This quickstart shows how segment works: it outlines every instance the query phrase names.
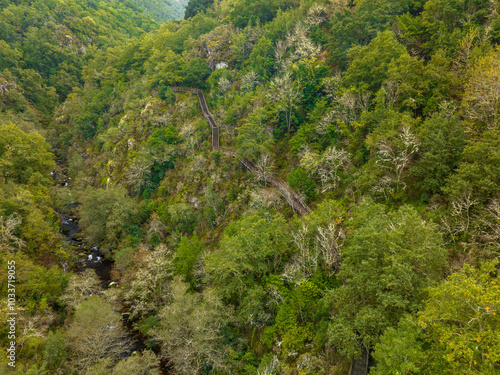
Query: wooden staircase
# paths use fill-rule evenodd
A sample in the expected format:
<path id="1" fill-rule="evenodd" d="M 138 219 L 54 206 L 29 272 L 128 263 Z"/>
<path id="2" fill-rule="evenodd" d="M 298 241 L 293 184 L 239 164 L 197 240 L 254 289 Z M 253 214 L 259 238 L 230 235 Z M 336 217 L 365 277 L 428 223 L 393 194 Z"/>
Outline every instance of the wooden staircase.
<path id="1" fill-rule="evenodd" d="M 361 349 L 362 354 L 360 358 L 354 359 L 351 363 L 350 372 L 349 370 L 349 375 L 366 375 L 368 371 L 368 367 L 369 355 L 368 351 L 363 345 Z"/>
<path id="2" fill-rule="evenodd" d="M 252 172 L 278 190 L 287 201 L 290 206 L 300 215 L 302 216 L 306 215 L 312 211 L 295 191 L 285 182 L 269 177 L 263 177 L 259 174 L 255 165 L 249 159 L 243 158 L 239 158 L 235 151 L 227 149 L 222 149 L 223 153 L 239 159 L 240 162 Z M 197 95 L 201 110 L 204 117 L 211 127 L 212 133 L 212 146 L 214 150 L 220 150 L 219 135 L 219 129 L 215 120 L 210 113 L 202 90 L 194 88 L 184 87 L 177 87 L 175 86 L 170 89 L 175 92 L 189 92 Z"/>

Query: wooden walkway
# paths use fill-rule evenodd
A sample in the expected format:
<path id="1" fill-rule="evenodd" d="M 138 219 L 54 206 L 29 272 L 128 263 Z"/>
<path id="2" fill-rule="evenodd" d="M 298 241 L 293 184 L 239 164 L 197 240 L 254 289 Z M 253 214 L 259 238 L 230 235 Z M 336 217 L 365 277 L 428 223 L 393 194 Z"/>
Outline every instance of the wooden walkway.
<path id="1" fill-rule="evenodd" d="M 219 141 L 219 129 L 213 117 L 210 113 L 202 90 L 194 88 L 184 87 L 171 87 L 171 90 L 175 92 L 189 92 L 197 95 L 203 116 L 207 121 L 211 127 L 212 133 L 212 146 L 214 150 L 218 150 L 220 148 Z"/>
<path id="2" fill-rule="evenodd" d="M 354 359 L 351 363 L 349 374 L 350 375 L 366 375 L 368 371 L 368 367 L 369 355 L 368 351 L 363 345 L 361 348 L 362 354 L 360 358 Z"/>
<path id="3" fill-rule="evenodd" d="M 249 159 L 243 158 L 239 158 L 240 162 L 252 172 L 275 188 L 281 193 L 288 203 L 298 214 L 302 216 L 306 215 L 312 211 L 295 191 L 285 182 L 269 177 L 261 176 L 258 172 L 256 166 Z M 171 90 L 175 92 L 189 92 L 197 95 L 203 116 L 207 121 L 211 127 L 212 133 L 212 146 L 214 150 L 220 150 L 219 135 L 219 129 L 215 120 L 210 113 L 204 96 L 202 90 L 194 88 L 184 87 L 171 87 Z M 226 149 L 222 149 L 222 152 L 235 158 L 239 157 L 235 151 Z"/>

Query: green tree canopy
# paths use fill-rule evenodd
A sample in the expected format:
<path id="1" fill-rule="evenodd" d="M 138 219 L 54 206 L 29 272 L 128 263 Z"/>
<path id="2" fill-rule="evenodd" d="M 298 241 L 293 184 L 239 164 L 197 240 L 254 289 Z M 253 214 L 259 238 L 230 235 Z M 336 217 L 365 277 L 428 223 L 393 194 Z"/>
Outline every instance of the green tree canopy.
<path id="1" fill-rule="evenodd" d="M 352 218 L 347 224 L 351 233 L 342 254 L 342 262 L 339 276 L 344 282 L 342 286 L 330 293 L 336 307 L 333 315 L 329 333 L 331 342 L 343 355 L 352 356 L 358 352 L 359 342 L 363 342 L 365 346 L 370 347 L 376 343 L 380 335 L 387 327 L 394 326 L 405 313 L 417 311 L 425 296 L 425 288 L 433 285 L 442 277 L 446 259 L 441 237 L 435 226 L 422 220 L 416 211 L 409 206 L 402 206 L 398 211 L 386 213 L 382 206 L 365 201 L 354 213 Z"/>

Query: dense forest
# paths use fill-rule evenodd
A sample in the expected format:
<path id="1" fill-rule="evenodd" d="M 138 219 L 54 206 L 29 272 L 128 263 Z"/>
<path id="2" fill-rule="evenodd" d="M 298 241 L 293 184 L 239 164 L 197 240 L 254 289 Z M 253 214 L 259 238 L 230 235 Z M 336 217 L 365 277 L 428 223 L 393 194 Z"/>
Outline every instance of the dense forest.
<path id="1" fill-rule="evenodd" d="M 434 374 L 500 375 L 500 3 L 493 0 L 0 0 L 0 184 L 1 374 L 51 375 L 256 374 L 263 375 Z M 211 143 L 215 123 L 221 147 Z"/>

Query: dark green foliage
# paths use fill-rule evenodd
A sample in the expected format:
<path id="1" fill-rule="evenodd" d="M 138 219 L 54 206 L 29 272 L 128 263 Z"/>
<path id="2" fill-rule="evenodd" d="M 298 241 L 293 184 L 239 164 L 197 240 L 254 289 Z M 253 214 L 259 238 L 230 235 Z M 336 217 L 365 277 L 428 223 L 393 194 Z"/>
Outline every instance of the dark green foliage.
<path id="1" fill-rule="evenodd" d="M 164 144 L 170 145 L 175 144 L 178 140 L 179 133 L 173 125 L 169 125 L 168 127 L 155 130 L 152 134 L 148 139 L 146 143 L 148 147 L 157 149 L 164 147 Z"/>
<path id="2" fill-rule="evenodd" d="M 205 258 L 205 268 L 213 285 L 217 287 L 225 298 L 234 303 L 238 304 L 239 299 L 243 297 L 250 288 L 256 284 L 260 284 L 261 278 L 267 274 L 276 272 L 282 265 L 282 257 L 286 255 L 288 249 L 286 228 L 283 218 L 279 216 L 269 219 L 262 218 L 256 215 L 245 217 L 239 221 L 231 223 L 226 229 L 218 251 Z"/>
<path id="3" fill-rule="evenodd" d="M 472 27 L 484 25 L 487 21 L 488 14 L 492 11 L 491 4 L 486 0 L 473 0 L 469 1 L 453 0 L 430 0 L 425 3 L 423 12 L 417 17 L 413 17 L 408 14 L 400 17 L 399 23 L 402 33 L 402 38 L 408 46 L 417 52 L 422 55 L 428 54 L 441 48 L 448 50 L 456 51 L 460 48 L 459 43 L 469 30 L 468 28 L 461 28 L 460 21 L 463 17 L 467 17 L 469 26 Z"/>
<path id="4" fill-rule="evenodd" d="M 442 114 L 435 114 L 421 125 L 419 131 L 419 137 L 421 144 L 419 148 L 420 158 L 411 172 L 421 180 L 417 183 L 419 190 L 428 194 L 441 193 L 441 189 L 452 172 L 458 167 L 465 144 L 465 137 L 463 129 L 459 120 L 457 117 L 447 118 Z"/>
<path id="5" fill-rule="evenodd" d="M 201 254 L 203 250 L 203 244 L 198 238 L 196 231 L 191 238 L 183 237 L 180 242 L 176 250 L 176 257 L 174 263 L 175 268 L 174 269 L 176 274 L 183 276 L 185 282 L 189 283 L 193 283 L 193 272 L 195 264 Z"/>
<path id="6" fill-rule="evenodd" d="M 316 195 L 316 187 L 314 182 L 307 174 L 302 168 L 293 168 L 287 177 L 287 181 L 292 188 L 297 190 L 305 194 L 308 200 L 313 199 Z"/>
<path id="7" fill-rule="evenodd" d="M 185 203 L 178 203 L 169 205 L 167 209 L 168 215 L 167 223 L 169 228 L 171 232 L 182 232 L 186 234 L 191 234 L 194 230 L 196 226 L 198 220 L 198 216 L 194 210 L 189 204 Z"/>
<path id="8" fill-rule="evenodd" d="M 349 52 L 350 63 L 344 77 L 344 81 L 347 86 L 353 86 L 361 90 L 368 90 L 375 92 L 379 89 L 382 83 L 387 77 L 388 68 L 390 63 L 398 58 L 405 53 L 405 48 L 396 41 L 390 31 L 380 33 L 370 44 L 364 47 L 358 47 L 352 48 Z"/>
<path id="9" fill-rule="evenodd" d="M 412 6 L 413 1 L 381 0 L 362 0 L 356 2 L 356 6 L 352 9 L 348 8 L 335 12 L 332 18 L 331 40 L 330 43 L 331 47 L 330 58 L 333 64 L 337 64 L 340 68 L 345 69 L 347 65 L 347 51 L 354 46 L 365 46 L 382 31 L 386 29 L 397 14 L 402 14 L 409 10 Z"/>
<path id="10" fill-rule="evenodd" d="M 199 12 L 202 11 L 206 11 L 213 4 L 214 0 L 189 0 L 185 9 L 184 18 L 186 19 L 190 18 L 194 16 Z"/>
<path id="11" fill-rule="evenodd" d="M 175 95 L 173 91 L 171 90 L 169 86 L 165 85 L 161 85 L 158 91 L 158 96 L 162 99 L 166 101 L 167 103 L 171 105 L 172 104 L 175 102 Z"/>
<path id="12" fill-rule="evenodd" d="M 231 10 L 229 16 L 229 20 L 236 26 L 242 28 L 250 24 L 265 23 L 271 21 L 277 13 L 279 9 L 284 10 L 289 8 L 298 6 L 300 4 L 295 0 L 276 0 L 272 1 L 260 0 L 237 0 L 231 3 Z"/>
<path id="13" fill-rule="evenodd" d="M 264 36 L 259 41 L 254 47 L 247 61 L 247 65 L 249 65 L 260 77 L 267 78 L 271 76 L 273 72 L 274 68 L 274 50 L 272 42 Z"/>
<path id="14" fill-rule="evenodd" d="M 336 307 L 329 333 L 331 342 L 343 355 L 352 356 L 358 352 L 360 341 L 369 348 L 376 343 L 380 334 L 388 327 L 397 325 L 398 320 L 407 312 L 416 312 L 425 296 L 425 288 L 433 285 L 442 278 L 446 259 L 441 236 L 436 227 L 424 222 L 413 208 L 404 205 L 397 211 L 386 214 L 382 206 L 367 202 L 358 207 L 349 224 L 352 233 L 343 252 L 341 270 L 338 276 L 344 280 L 344 284 L 332 292 L 331 297 Z"/>
<path id="15" fill-rule="evenodd" d="M 77 0 L 61 3 L 38 1 L 11 3 L 0 11 L 0 34 L 2 38 L 0 49 L 0 58 L 2 70 L 8 68 L 16 78 L 16 82 L 32 105 L 40 111 L 40 120 L 47 123 L 60 99 L 64 100 L 74 87 L 82 87 L 82 68 L 92 57 L 97 47 L 105 47 L 117 45 L 129 37 L 136 36 L 156 28 L 157 24 L 147 17 L 117 2 L 95 4 Z M 0 74 L 6 78 L 5 71 Z"/>
<path id="16" fill-rule="evenodd" d="M 190 0 L 184 19 L 158 25 L 148 14 L 161 21 L 180 16 L 183 3 L 172 0 L 0 1 L 0 251 L 0 265 L 13 258 L 17 266 L 18 371 L 28 374 L 157 374 L 159 363 L 169 363 L 173 372 L 191 374 L 307 374 L 345 373 L 363 343 L 373 353 L 375 374 L 490 374 L 498 370 L 498 288 L 494 262 L 480 271 L 461 265 L 496 257 L 499 249 L 500 138 L 498 133 L 500 93 L 498 2 L 485 0 L 345 0 L 334 1 L 260 0 Z M 101 281 L 88 269 L 69 278 L 76 265 L 84 265 L 92 244 L 114 263 L 110 276 L 116 283 L 100 293 Z M 212 149 L 210 128 L 200 112 L 197 94 L 171 91 L 174 85 L 202 89 L 220 132 L 221 150 Z M 146 346 L 157 349 L 128 355 L 120 313 L 129 314 L 126 326 L 139 328 Z M 83 232 L 63 231 L 55 208 L 74 216 Z M 293 207 L 294 198 L 285 181 L 313 210 L 301 218 Z M 0 267 L 2 298 L 6 297 L 7 268 Z M 8 344 L 6 322 L 0 323 L 2 351 Z M 246 167 L 250 161 L 256 165 L 256 176 Z M 260 184 L 263 174 L 273 179 Z"/>
<path id="17" fill-rule="evenodd" d="M 182 72 L 183 74 L 183 85 L 190 87 L 205 88 L 205 81 L 210 74 L 210 69 L 208 65 L 205 61 L 200 58 L 196 58 L 188 61 L 184 67 Z"/>
<path id="18" fill-rule="evenodd" d="M 478 139 L 468 143 L 463 152 L 462 161 L 456 173 L 450 177 L 444 190 L 450 197 L 459 199 L 469 195 L 483 202 L 497 194 L 500 190 L 500 132 L 497 130 L 486 132 Z"/>
<path id="19" fill-rule="evenodd" d="M 286 302 L 279 309 L 277 313 L 274 325 L 265 329 L 263 340 L 271 348 L 273 342 L 280 341 L 286 357 L 288 352 L 300 352 L 304 350 L 306 344 L 312 340 L 317 332 L 313 323 L 318 321 L 317 309 L 324 291 L 311 280 L 302 280 L 302 282 L 294 288 Z"/>
<path id="20" fill-rule="evenodd" d="M 60 367 L 62 362 L 67 356 L 67 351 L 64 337 L 61 331 L 49 332 L 45 345 L 44 352 L 44 359 L 49 369 L 54 370 Z"/>
<path id="21" fill-rule="evenodd" d="M 125 189 L 121 187 L 106 189 L 98 189 L 91 192 L 87 195 L 79 208 L 80 220 L 80 224 L 86 236 L 91 244 L 101 246 L 107 251 L 116 247 L 121 237 L 132 225 L 137 217 L 138 211 L 135 201 L 127 195 Z"/>

